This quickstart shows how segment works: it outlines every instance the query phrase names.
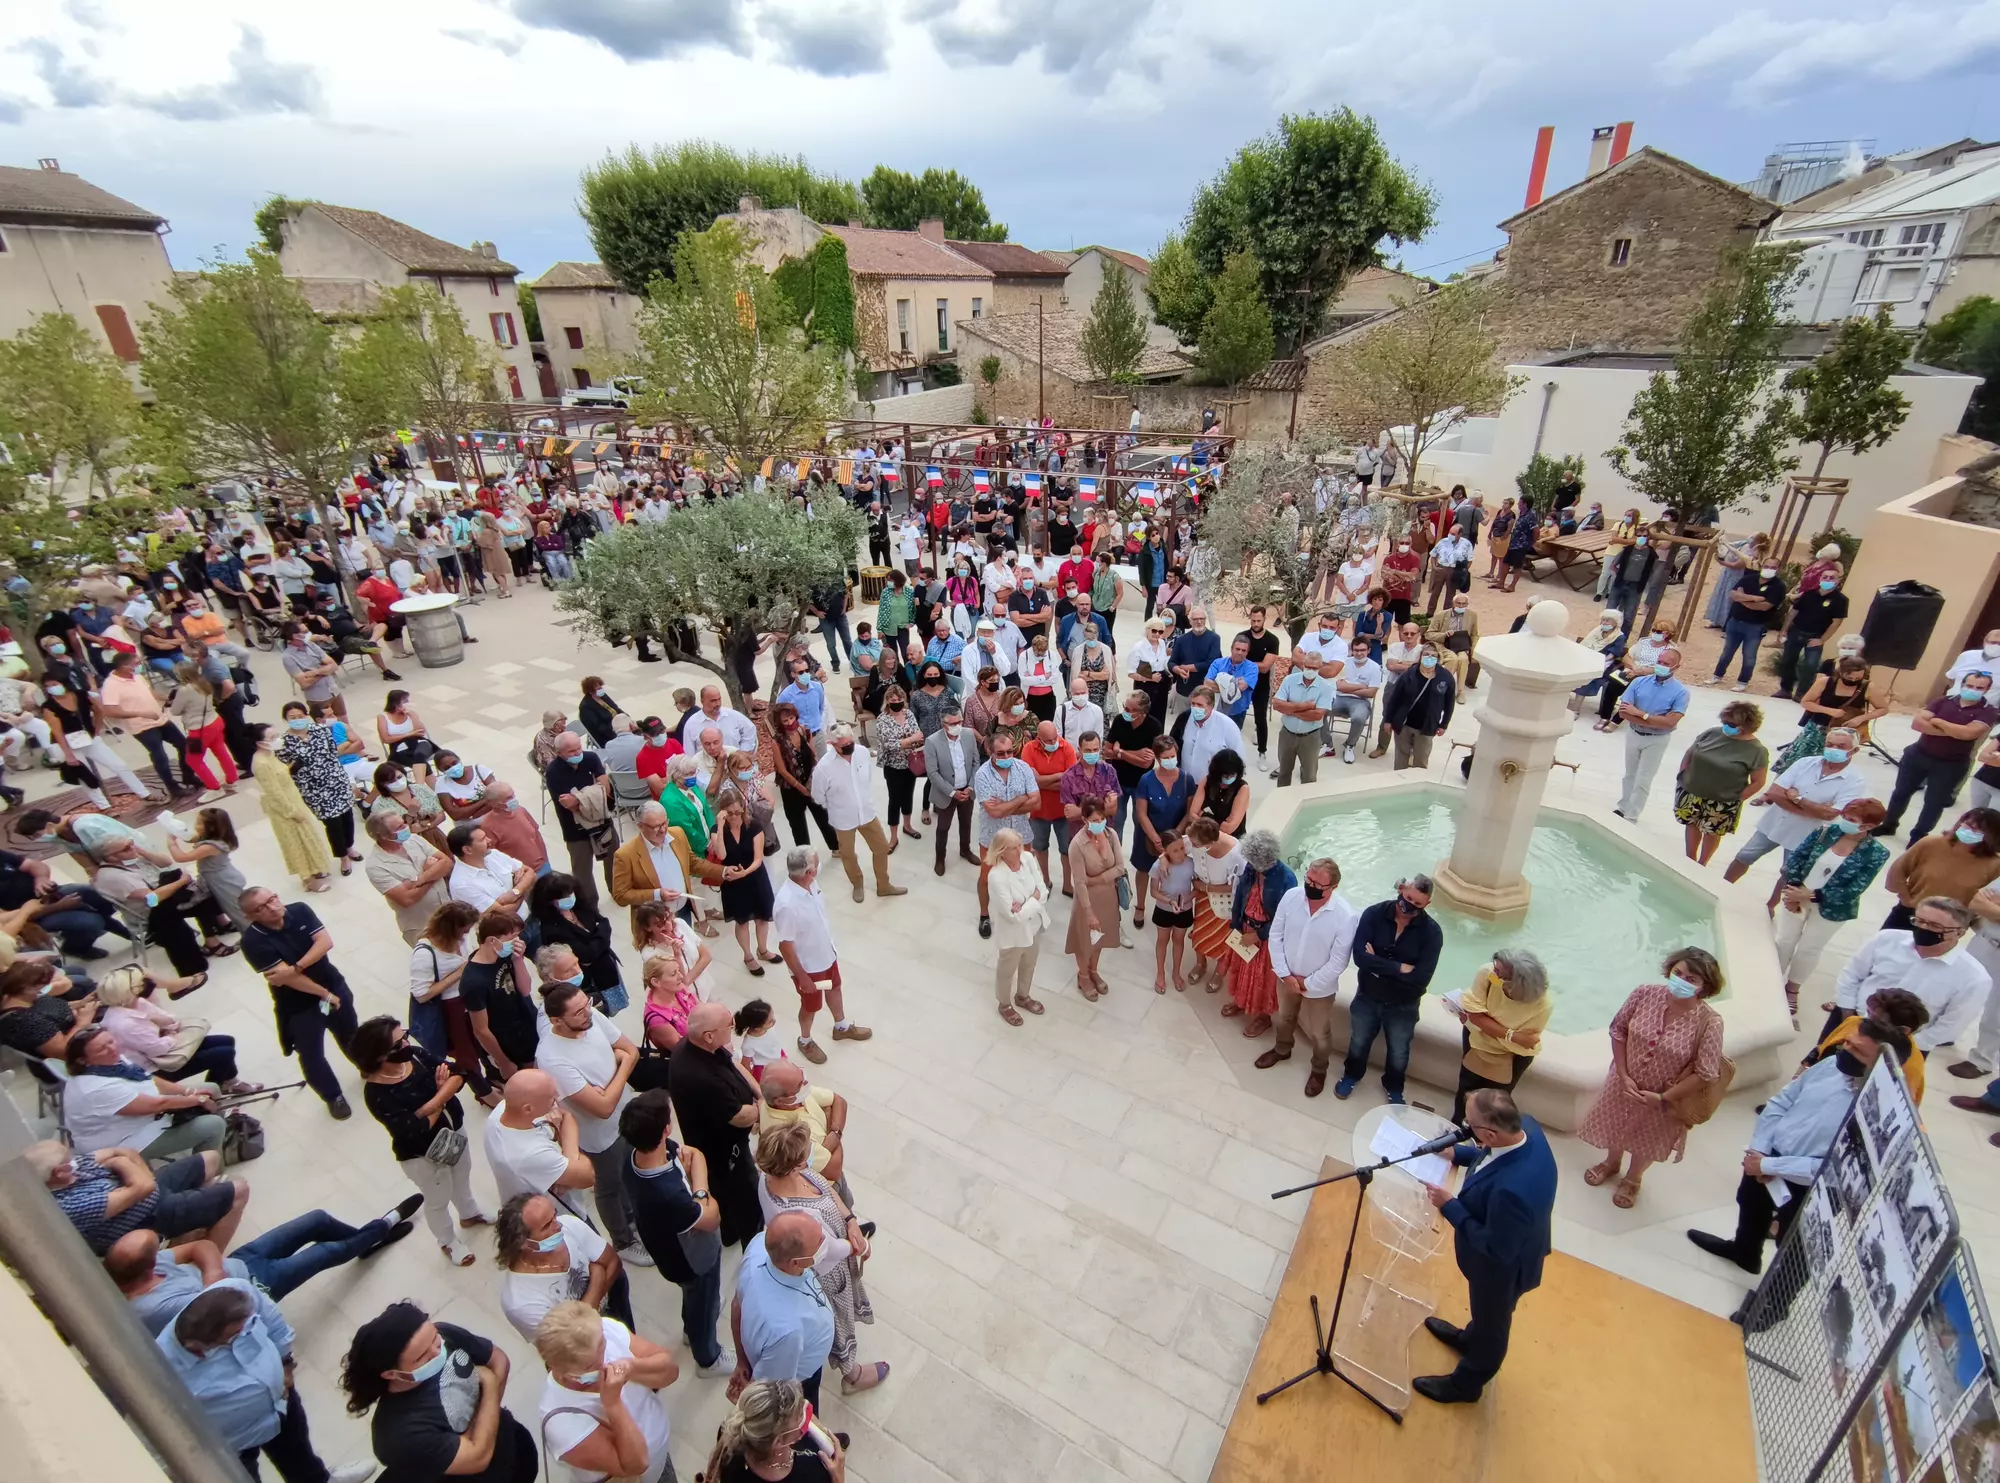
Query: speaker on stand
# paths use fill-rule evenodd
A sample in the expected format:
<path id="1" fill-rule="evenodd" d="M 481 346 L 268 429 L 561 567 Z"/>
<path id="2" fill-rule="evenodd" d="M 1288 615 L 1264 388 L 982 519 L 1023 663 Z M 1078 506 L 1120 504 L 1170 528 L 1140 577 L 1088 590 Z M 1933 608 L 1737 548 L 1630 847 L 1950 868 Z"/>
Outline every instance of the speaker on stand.
<path id="1" fill-rule="evenodd" d="M 1877 589 L 1859 633 L 1864 641 L 1863 657 L 1871 667 L 1885 667 L 1893 670 L 1890 691 L 1892 696 L 1896 676 L 1917 666 L 1929 644 L 1945 603 L 1941 591 L 1911 579 Z M 1898 761 L 1870 736 L 1868 748 L 1893 766 Z"/>

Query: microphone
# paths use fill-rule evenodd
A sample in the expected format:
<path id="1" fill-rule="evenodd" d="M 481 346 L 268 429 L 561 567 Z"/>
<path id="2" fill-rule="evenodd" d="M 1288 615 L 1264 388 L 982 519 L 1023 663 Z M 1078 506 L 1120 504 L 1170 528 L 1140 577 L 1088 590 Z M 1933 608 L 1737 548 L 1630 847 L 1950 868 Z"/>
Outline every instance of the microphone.
<path id="1" fill-rule="evenodd" d="M 1469 1139 L 1471 1135 L 1470 1130 L 1462 1124 L 1454 1124 L 1449 1130 L 1436 1136 L 1412 1150 L 1410 1157 L 1418 1155 L 1439 1153 Z"/>

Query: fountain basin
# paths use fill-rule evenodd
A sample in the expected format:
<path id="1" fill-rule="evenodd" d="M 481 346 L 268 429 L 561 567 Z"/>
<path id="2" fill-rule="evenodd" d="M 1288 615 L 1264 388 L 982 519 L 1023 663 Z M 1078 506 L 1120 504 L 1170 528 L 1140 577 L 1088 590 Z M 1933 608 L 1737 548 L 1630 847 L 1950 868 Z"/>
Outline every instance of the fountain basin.
<path id="1" fill-rule="evenodd" d="M 1488 921 L 1433 902 L 1446 943 L 1420 1018 L 1410 1071 L 1435 1088 L 1456 1087 L 1462 1028 L 1438 1000 L 1444 992 L 1465 988 L 1497 947 L 1517 945 L 1538 953 L 1549 970 L 1554 1012 L 1539 1055 L 1516 1093 L 1523 1107 L 1550 1128 L 1575 1129 L 1601 1085 L 1609 1063 L 1608 1023 L 1633 986 L 1660 979 L 1659 963 L 1674 947 L 1704 946 L 1722 962 L 1729 988 L 1712 1003 L 1724 1018 L 1726 1052 L 1737 1062 L 1736 1090 L 1763 1089 L 1780 1075 L 1792 1032 L 1767 916 L 1758 893 L 1723 888 L 1718 867 L 1705 874 L 1677 853 L 1652 855 L 1629 831 L 1601 822 L 1587 810 L 1543 801 L 1523 871 L 1534 890 L 1526 918 Z M 1418 772 L 1273 789 L 1249 821 L 1280 836 L 1285 860 L 1296 872 L 1307 859 L 1328 854 L 1342 865 L 1342 892 L 1358 909 L 1388 897 L 1396 880 L 1418 871 L 1433 873 L 1449 852 L 1465 790 Z M 1349 972 L 1336 1015 L 1337 1033 L 1345 1040 L 1345 1006 L 1353 996 Z"/>

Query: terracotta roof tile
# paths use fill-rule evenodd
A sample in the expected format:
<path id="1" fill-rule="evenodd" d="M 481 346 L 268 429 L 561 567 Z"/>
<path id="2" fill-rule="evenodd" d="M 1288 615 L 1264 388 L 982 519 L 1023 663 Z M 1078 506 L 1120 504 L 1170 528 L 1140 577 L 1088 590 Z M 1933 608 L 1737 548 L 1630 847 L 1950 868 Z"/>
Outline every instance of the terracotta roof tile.
<path id="1" fill-rule="evenodd" d="M 997 277 L 1038 277 L 1057 279 L 1066 277 L 1067 267 L 1051 261 L 1047 256 L 1016 243 L 949 240 L 947 244 L 953 251 L 988 269 Z"/>
<path id="2" fill-rule="evenodd" d="M 412 271 L 479 276 L 514 276 L 518 270 L 511 264 L 495 258 L 488 258 L 373 211 L 314 202 L 307 210 L 318 210 L 340 226 Z"/>
<path id="3" fill-rule="evenodd" d="M 828 225 L 825 229 L 845 242 L 850 272 L 863 275 L 898 278 L 936 278 L 991 279 L 990 270 L 915 232 Z"/>
<path id="4" fill-rule="evenodd" d="M 161 217 L 67 172 L 23 167 L 0 167 L 0 220 L 28 226 L 42 221 L 50 224 L 79 223 L 152 231 L 165 224 Z"/>

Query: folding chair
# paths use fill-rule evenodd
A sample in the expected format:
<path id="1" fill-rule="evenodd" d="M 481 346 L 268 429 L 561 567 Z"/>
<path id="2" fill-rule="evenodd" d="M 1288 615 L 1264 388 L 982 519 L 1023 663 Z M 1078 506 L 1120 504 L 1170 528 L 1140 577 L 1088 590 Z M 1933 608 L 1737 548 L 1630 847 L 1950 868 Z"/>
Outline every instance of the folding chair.
<path id="1" fill-rule="evenodd" d="M 655 801 L 648 782 L 633 772 L 607 772 L 612 786 L 612 807 L 615 820 L 631 819 L 635 825 L 638 812 L 646 804 Z M 620 839 L 626 837 L 621 828 Z"/>

